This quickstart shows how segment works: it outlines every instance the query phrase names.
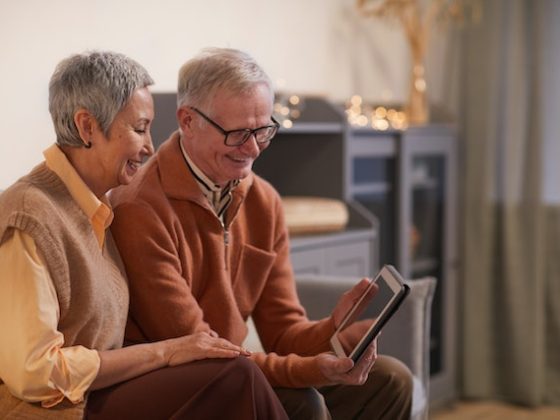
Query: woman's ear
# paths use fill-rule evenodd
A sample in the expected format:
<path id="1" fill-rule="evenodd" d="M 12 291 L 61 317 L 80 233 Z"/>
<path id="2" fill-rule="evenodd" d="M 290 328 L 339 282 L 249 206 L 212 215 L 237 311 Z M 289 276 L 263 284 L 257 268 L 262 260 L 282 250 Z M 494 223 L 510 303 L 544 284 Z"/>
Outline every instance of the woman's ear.
<path id="1" fill-rule="evenodd" d="M 89 111 L 85 109 L 80 109 L 74 113 L 74 122 L 77 128 L 79 134 L 81 138 L 84 143 L 85 147 L 91 147 L 94 130 L 96 125 L 96 121 Z"/>

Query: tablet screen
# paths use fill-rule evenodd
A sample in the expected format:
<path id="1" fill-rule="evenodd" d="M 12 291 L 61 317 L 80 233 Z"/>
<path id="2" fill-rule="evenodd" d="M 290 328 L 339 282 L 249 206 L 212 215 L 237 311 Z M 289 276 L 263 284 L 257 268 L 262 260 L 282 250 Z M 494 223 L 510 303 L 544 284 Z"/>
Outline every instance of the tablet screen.
<path id="1" fill-rule="evenodd" d="M 336 332 L 334 341 L 341 347 L 345 355 L 357 359 L 370 342 L 377 335 L 381 328 L 396 309 L 406 293 L 406 288 L 402 283 L 398 275 L 385 268 L 378 275 L 374 281 L 378 288 L 377 293 L 372 286 L 368 288 L 343 321 Z M 342 353 L 339 347 L 337 354 Z"/>

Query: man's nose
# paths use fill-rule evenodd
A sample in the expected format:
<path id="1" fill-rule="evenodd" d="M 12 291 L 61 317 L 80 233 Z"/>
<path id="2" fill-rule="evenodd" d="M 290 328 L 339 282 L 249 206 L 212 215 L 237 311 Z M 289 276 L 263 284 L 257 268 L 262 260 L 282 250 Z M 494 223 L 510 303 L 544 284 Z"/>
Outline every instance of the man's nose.
<path id="1" fill-rule="evenodd" d="M 257 143 L 256 133 L 252 133 L 249 137 L 240 147 L 244 152 L 246 154 L 251 156 L 255 156 L 259 154 L 260 150 L 258 142 Z"/>

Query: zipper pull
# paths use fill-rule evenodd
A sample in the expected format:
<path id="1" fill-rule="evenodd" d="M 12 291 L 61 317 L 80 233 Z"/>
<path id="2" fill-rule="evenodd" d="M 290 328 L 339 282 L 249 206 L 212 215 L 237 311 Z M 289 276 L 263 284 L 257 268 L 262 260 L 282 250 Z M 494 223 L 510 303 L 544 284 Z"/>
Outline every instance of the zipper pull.
<path id="1" fill-rule="evenodd" d="M 224 251 L 225 265 L 225 269 L 228 270 L 229 268 L 229 243 L 230 239 L 229 230 L 226 228 L 224 228 L 224 245 L 225 253 Z"/>

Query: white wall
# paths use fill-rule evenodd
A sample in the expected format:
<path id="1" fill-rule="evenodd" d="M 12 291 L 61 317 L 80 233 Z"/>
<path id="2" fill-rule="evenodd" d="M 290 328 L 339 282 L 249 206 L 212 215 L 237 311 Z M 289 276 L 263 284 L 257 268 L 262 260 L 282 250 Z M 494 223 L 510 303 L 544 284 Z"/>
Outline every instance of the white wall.
<path id="1" fill-rule="evenodd" d="M 338 100 L 344 100 L 356 92 L 373 101 L 403 101 L 406 97 L 408 82 L 408 50 L 399 28 L 388 23 L 360 18 L 353 8 L 355 0 L 206 0 L 202 1 L 186 0 L 0 0 L 0 121 L 3 137 L 0 143 L 0 189 L 5 188 L 42 159 L 42 151 L 55 140 L 47 107 L 48 81 L 57 62 L 68 55 L 88 49 L 110 49 L 128 54 L 146 67 L 157 82 L 152 91 L 174 91 L 177 70 L 186 59 L 205 46 L 227 46 L 246 50 L 255 56 L 274 80 L 284 79 L 287 89 L 300 93 L 324 94 Z M 442 79 L 432 75 L 437 82 L 431 88 L 433 97 L 446 90 L 441 88 Z"/>

